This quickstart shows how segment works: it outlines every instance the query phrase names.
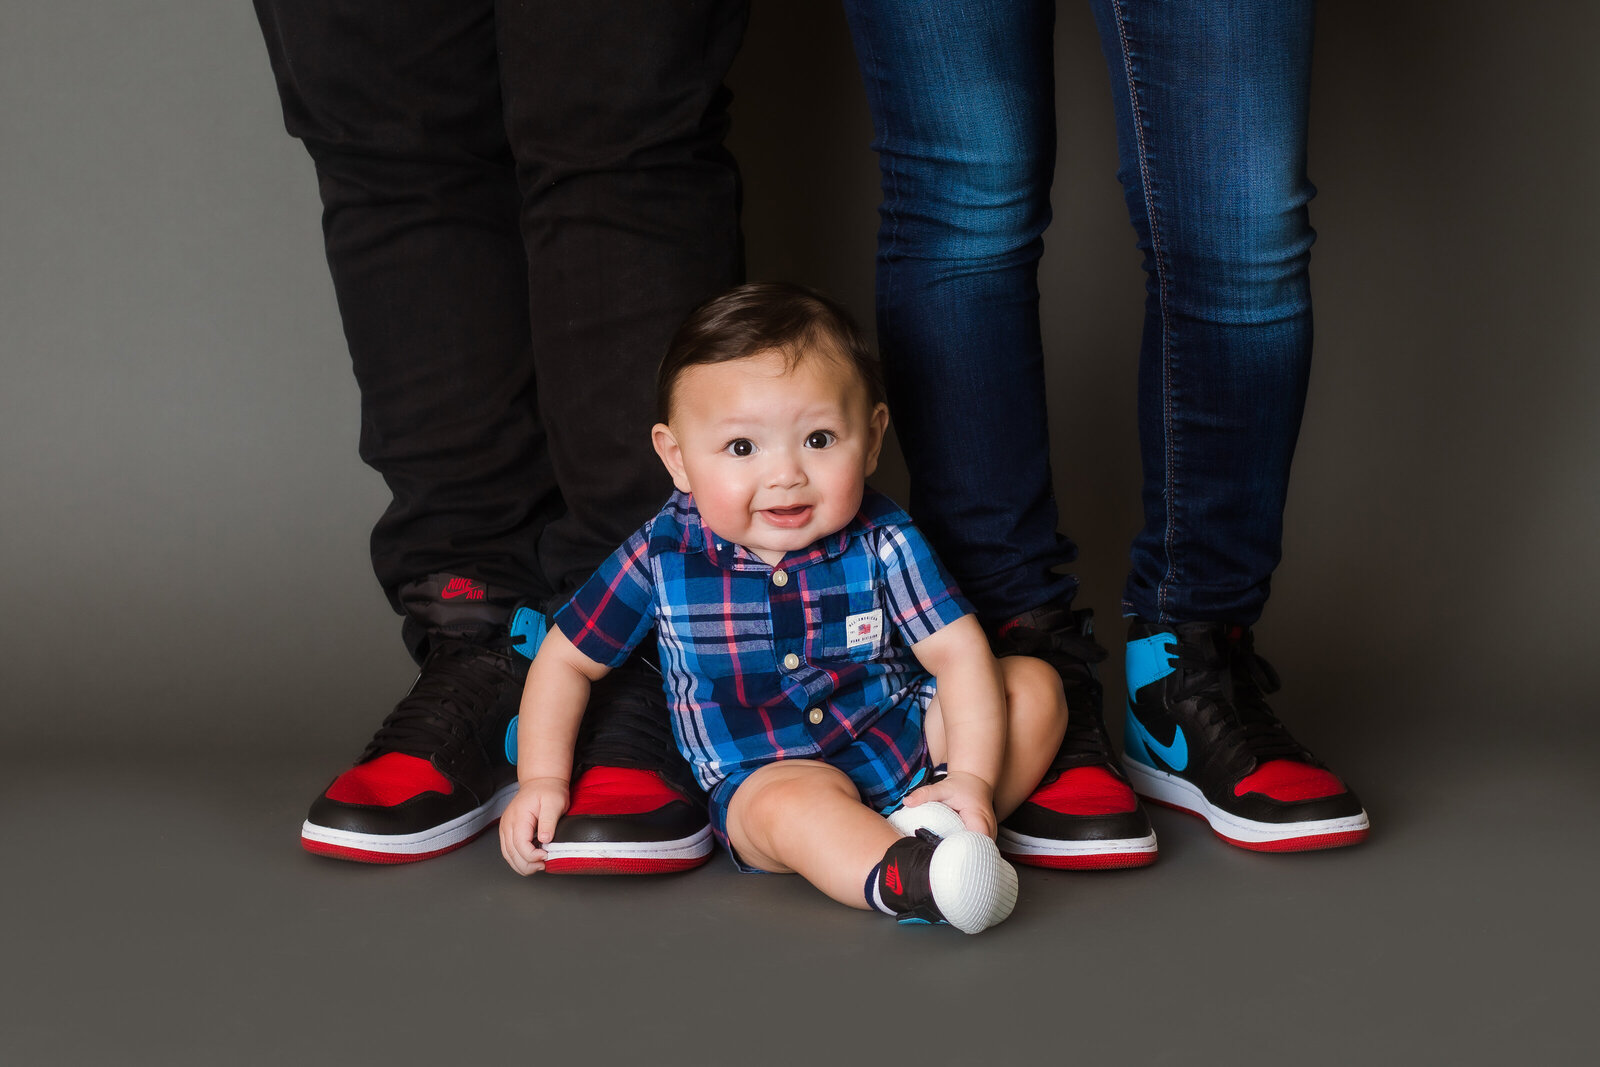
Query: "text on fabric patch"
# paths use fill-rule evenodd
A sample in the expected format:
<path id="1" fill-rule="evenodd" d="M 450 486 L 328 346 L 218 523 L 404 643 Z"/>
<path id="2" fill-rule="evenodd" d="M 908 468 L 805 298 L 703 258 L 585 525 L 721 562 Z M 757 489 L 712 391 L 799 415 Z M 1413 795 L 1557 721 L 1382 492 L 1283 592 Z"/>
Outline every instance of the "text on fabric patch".
<path id="1" fill-rule="evenodd" d="M 847 641 L 847 649 L 853 649 L 865 645 L 877 645 L 881 639 L 883 624 L 882 609 L 875 610 L 850 616 L 846 619 Z"/>

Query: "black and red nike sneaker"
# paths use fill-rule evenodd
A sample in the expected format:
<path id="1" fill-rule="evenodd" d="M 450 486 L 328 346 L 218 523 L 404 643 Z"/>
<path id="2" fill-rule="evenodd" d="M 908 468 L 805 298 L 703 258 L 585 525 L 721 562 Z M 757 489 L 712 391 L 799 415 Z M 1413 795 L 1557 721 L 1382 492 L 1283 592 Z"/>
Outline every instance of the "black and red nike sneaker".
<path id="1" fill-rule="evenodd" d="M 1092 611 L 1049 605 L 1013 618 L 991 631 L 991 644 L 997 656 L 1028 655 L 1048 661 L 1062 678 L 1068 709 L 1068 728 L 1056 757 L 1037 789 L 1000 826 L 998 841 L 1001 852 L 1011 861 L 1030 866 L 1078 870 L 1113 869 L 1147 866 L 1157 858 L 1157 843 L 1149 819 L 1116 760 L 1105 728 L 1102 710 L 1103 696 L 1096 665 L 1106 657 L 1106 652 L 1093 638 Z"/>
<path id="2" fill-rule="evenodd" d="M 904 836 L 892 844 L 869 876 L 866 888 L 868 902 L 904 925 L 948 924 L 968 934 L 979 933 L 1010 916 L 1019 894 L 1016 870 L 1002 858 L 995 844 L 987 835 L 966 829 L 952 810 L 935 801 L 916 807 L 900 809 L 903 820 L 895 826 Z M 943 809 L 936 816 L 941 822 L 953 818 L 953 825 L 943 834 L 922 823 L 918 816 L 935 815 L 934 809 Z"/>
<path id="3" fill-rule="evenodd" d="M 669 785 L 659 772 L 635 768 L 596 766 L 579 775 L 572 786 L 570 806 L 558 823 L 554 837 L 547 847 L 546 872 L 554 874 L 658 874 L 686 870 L 705 864 L 714 846 L 703 801 L 692 800 Z"/>
<path id="4" fill-rule="evenodd" d="M 569 806 L 558 822 L 552 839 L 547 845 L 546 872 L 556 874 L 660 874 L 690 869 L 706 863 L 714 847 L 704 796 L 671 736 L 669 713 L 653 640 L 648 640 L 622 665 L 594 685 L 578 738 Z"/>
<path id="5" fill-rule="evenodd" d="M 1123 762 L 1135 789 L 1147 799 L 1203 817 L 1222 840 L 1249 850 L 1282 852 L 1326 849 L 1359 843 L 1368 837 L 1369 820 L 1359 800 L 1346 785 L 1288 733 L 1264 700 L 1280 686 L 1276 673 L 1255 651 L 1250 629 L 1221 623 L 1156 624 L 1133 618 L 1130 625 L 1126 664 L 1129 700 Z"/>
<path id="6" fill-rule="evenodd" d="M 495 822 L 516 792 L 515 770 L 505 748 L 506 731 L 517 711 L 528 663 L 513 654 L 506 627 L 512 596 L 477 580 L 439 573 L 401 589 L 409 641 L 421 656 L 420 672 L 411 689 L 388 716 L 354 767 L 339 775 L 314 802 L 300 832 L 304 849 L 328 857 L 380 864 L 414 863 L 462 847 Z"/>

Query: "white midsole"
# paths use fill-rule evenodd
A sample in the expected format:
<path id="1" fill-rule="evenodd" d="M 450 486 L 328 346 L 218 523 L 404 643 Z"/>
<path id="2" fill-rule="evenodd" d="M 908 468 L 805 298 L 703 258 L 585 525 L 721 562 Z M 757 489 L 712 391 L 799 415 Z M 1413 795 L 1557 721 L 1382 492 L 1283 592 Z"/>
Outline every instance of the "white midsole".
<path id="1" fill-rule="evenodd" d="M 548 859 L 574 859 L 578 858 L 609 859 L 647 858 L 654 859 L 678 859 L 697 858 L 708 854 L 712 848 L 712 830 L 707 826 L 689 837 L 666 841 L 648 842 L 552 842 L 545 847 Z"/>
<path id="2" fill-rule="evenodd" d="M 468 840 L 482 831 L 485 826 L 499 818 L 518 790 L 517 783 L 510 783 L 501 789 L 485 804 L 457 818 L 416 833 L 404 835 L 376 835 L 343 830 L 317 825 L 308 820 L 302 824 L 301 839 L 358 850 L 400 855 L 407 855 L 431 852 Z"/>
<path id="3" fill-rule="evenodd" d="M 1260 822 L 1233 815 L 1212 805 L 1196 785 L 1180 777 L 1157 770 L 1132 759 L 1125 758 L 1123 764 L 1136 792 L 1159 802 L 1192 812 L 1205 818 L 1215 831 L 1231 839 L 1249 842 L 1264 842 L 1367 830 L 1370 822 L 1365 812 L 1343 818 L 1282 824 Z"/>
<path id="4" fill-rule="evenodd" d="M 1139 838 L 1073 841 L 1029 836 L 1001 827 L 998 839 L 1002 852 L 1015 855 L 1058 856 L 1072 856 L 1153 853 L 1157 851 L 1157 842 L 1154 832 Z"/>

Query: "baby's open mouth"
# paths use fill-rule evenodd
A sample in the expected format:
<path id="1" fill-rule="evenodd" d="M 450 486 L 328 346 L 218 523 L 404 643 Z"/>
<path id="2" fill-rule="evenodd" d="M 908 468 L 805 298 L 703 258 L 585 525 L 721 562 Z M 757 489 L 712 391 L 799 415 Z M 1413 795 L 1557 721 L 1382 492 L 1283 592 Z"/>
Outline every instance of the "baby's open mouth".
<path id="1" fill-rule="evenodd" d="M 763 509 L 762 513 L 770 523 L 780 526 L 796 526 L 803 525 L 813 509 L 808 504 L 788 507 Z"/>

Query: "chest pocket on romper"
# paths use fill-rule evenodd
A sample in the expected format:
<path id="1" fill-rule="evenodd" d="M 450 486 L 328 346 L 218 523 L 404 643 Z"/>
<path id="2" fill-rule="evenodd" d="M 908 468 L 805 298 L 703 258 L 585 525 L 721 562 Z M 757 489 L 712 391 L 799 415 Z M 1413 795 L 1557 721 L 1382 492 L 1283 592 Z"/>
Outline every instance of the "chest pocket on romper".
<path id="1" fill-rule="evenodd" d="M 814 605 L 808 605 L 808 626 L 821 628 L 815 653 L 824 661 L 865 663 L 881 657 L 890 639 L 890 621 L 875 572 L 875 560 L 860 554 L 830 561 L 830 591 L 817 598 Z"/>

